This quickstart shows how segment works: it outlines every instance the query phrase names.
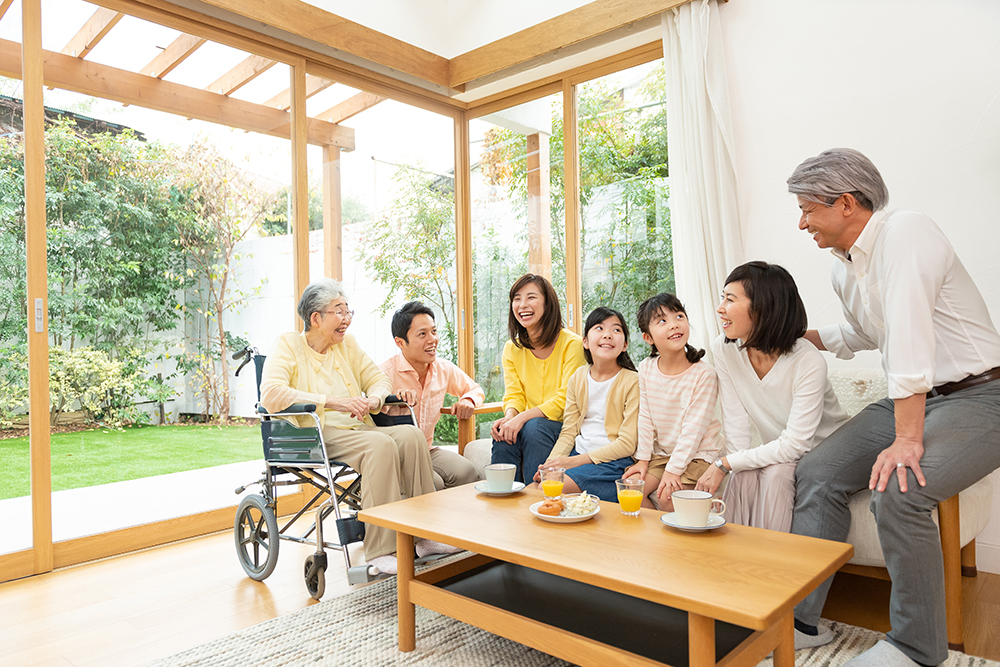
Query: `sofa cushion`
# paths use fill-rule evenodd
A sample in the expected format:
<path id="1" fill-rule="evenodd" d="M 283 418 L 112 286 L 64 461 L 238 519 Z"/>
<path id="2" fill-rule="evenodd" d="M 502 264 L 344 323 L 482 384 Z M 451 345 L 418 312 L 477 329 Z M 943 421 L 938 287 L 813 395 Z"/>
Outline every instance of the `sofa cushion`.
<path id="1" fill-rule="evenodd" d="M 866 490 L 852 496 L 850 502 L 852 521 L 847 541 L 855 547 L 855 554 L 849 562 L 853 564 L 871 566 L 886 567 L 879 541 L 875 522 L 869 508 L 871 492 Z M 961 547 L 965 546 L 971 541 L 984 529 L 990 518 L 993 489 L 990 478 L 986 477 L 959 493 Z M 936 507 L 932 512 L 933 521 L 938 522 L 938 512 Z"/>

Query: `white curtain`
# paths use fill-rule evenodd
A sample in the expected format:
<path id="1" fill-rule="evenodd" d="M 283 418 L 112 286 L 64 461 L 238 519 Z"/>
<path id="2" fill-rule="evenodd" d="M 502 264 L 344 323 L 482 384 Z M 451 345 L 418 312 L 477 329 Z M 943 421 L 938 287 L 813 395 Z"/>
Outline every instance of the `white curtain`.
<path id="1" fill-rule="evenodd" d="M 686 306 L 692 326 L 691 343 L 705 349 L 721 331 L 715 312 L 727 274 L 744 260 L 737 197 L 737 185 L 729 94 L 717 0 L 695 0 L 663 13 L 662 20 L 665 71 L 671 222 L 677 295 Z"/>

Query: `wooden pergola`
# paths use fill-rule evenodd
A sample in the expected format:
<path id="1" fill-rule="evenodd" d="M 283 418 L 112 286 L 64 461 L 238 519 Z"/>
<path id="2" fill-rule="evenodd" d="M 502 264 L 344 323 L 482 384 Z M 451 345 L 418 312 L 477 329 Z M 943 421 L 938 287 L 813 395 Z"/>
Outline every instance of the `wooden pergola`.
<path id="1" fill-rule="evenodd" d="M 323 148 L 324 271 L 327 276 L 341 278 L 340 152 L 354 150 L 355 131 L 342 123 L 387 99 L 448 116 L 454 122 L 457 309 L 460 367 L 474 375 L 469 121 L 547 96 L 563 96 L 567 302 L 570 326 L 579 331 L 581 302 L 579 182 L 575 85 L 663 57 L 658 15 L 689 0 L 599 0 L 453 58 L 448 59 L 297 0 L 206 0 L 200 12 L 183 0 L 88 0 L 99 7 L 59 52 L 42 50 L 40 0 L 22 0 L 22 42 L 0 40 L 0 75 L 24 80 L 24 119 L 29 370 L 48 367 L 47 291 L 43 103 L 42 89 L 47 86 L 288 139 L 291 146 L 294 286 L 297 294 L 308 284 L 308 188 L 306 146 L 312 144 Z M 33 549 L 0 555 L 1 581 L 222 529 L 231 525 L 234 509 L 230 508 L 53 544 L 52 540 L 48 372 L 29 373 Z M 86 58 L 126 15 L 176 30 L 180 35 L 142 67 L 116 67 L 90 61 Z M 527 136 L 530 200 L 530 266 L 534 272 L 549 273 L 547 140 L 542 135 Z M 203 88 L 164 79 L 209 41 L 239 50 L 247 57 Z M 239 99 L 232 94 L 280 62 L 290 68 L 289 83 L 258 102 Z M 362 92 L 315 115 L 306 115 L 307 99 L 339 83 Z M 301 496 L 282 496 L 283 504 L 302 503 Z M 14 0 L 1 0 L 1 21 Z M 462 424 L 466 440 L 474 424 Z"/>

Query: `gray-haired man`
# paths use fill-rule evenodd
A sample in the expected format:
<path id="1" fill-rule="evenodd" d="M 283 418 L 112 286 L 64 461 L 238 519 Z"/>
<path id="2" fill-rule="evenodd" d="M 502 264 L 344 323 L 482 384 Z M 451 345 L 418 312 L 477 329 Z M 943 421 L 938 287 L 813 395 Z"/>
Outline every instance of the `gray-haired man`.
<path id="1" fill-rule="evenodd" d="M 890 618 L 892 629 L 884 641 L 847 664 L 853 666 L 936 665 L 948 658 L 942 557 L 938 530 L 930 517 L 932 508 L 1000 467 L 1000 381 L 1000 339 L 981 294 L 944 235 L 929 217 L 910 211 L 885 211 L 889 193 L 877 169 L 864 155 L 852 149 L 831 149 L 800 164 L 787 182 L 802 211 L 798 228 L 810 233 L 820 248 L 831 248 L 836 258 L 831 276 L 848 324 L 807 331 L 806 339 L 846 360 L 862 349 L 880 349 L 888 383 L 888 397 L 865 408 L 798 463 L 792 533 L 845 541 L 850 527 L 849 495 L 867 488 L 873 489 L 871 505 L 892 584 Z M 796 607 L 796 646 L 802 648 L 830 642 L 832 634 L 818 623 L 830 584 L 829 580 Z"/>

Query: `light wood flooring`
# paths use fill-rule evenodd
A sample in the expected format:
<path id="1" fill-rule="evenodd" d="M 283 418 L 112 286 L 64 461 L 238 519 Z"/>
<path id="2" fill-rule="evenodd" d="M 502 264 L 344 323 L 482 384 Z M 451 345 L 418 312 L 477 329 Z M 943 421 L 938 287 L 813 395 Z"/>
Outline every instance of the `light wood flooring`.
<path id="1" fill-rule="evenodd" d="M 237 560 L 230 531 L 2 584 L 0 584 L 0 666 L 38 665 L 66 667 L 136 665 L 189 648 L 274 617 L 314 604 L 306 591 L 302 577 L 303 561 L 313 548 L 282 541 L 276 571 L 263 583 L 246 578 Z M 977 578 L 963 580 L 967 653 L 1000 661 L 1000 575 L 981 573 Z M 889 582 L 848 575 L 838 575 L 824 614 L 828 618 L 883 631 L 888 630 L 887 607 Z M 331 552 L 325 599 L 351 592 L 340 553 Z"/>

